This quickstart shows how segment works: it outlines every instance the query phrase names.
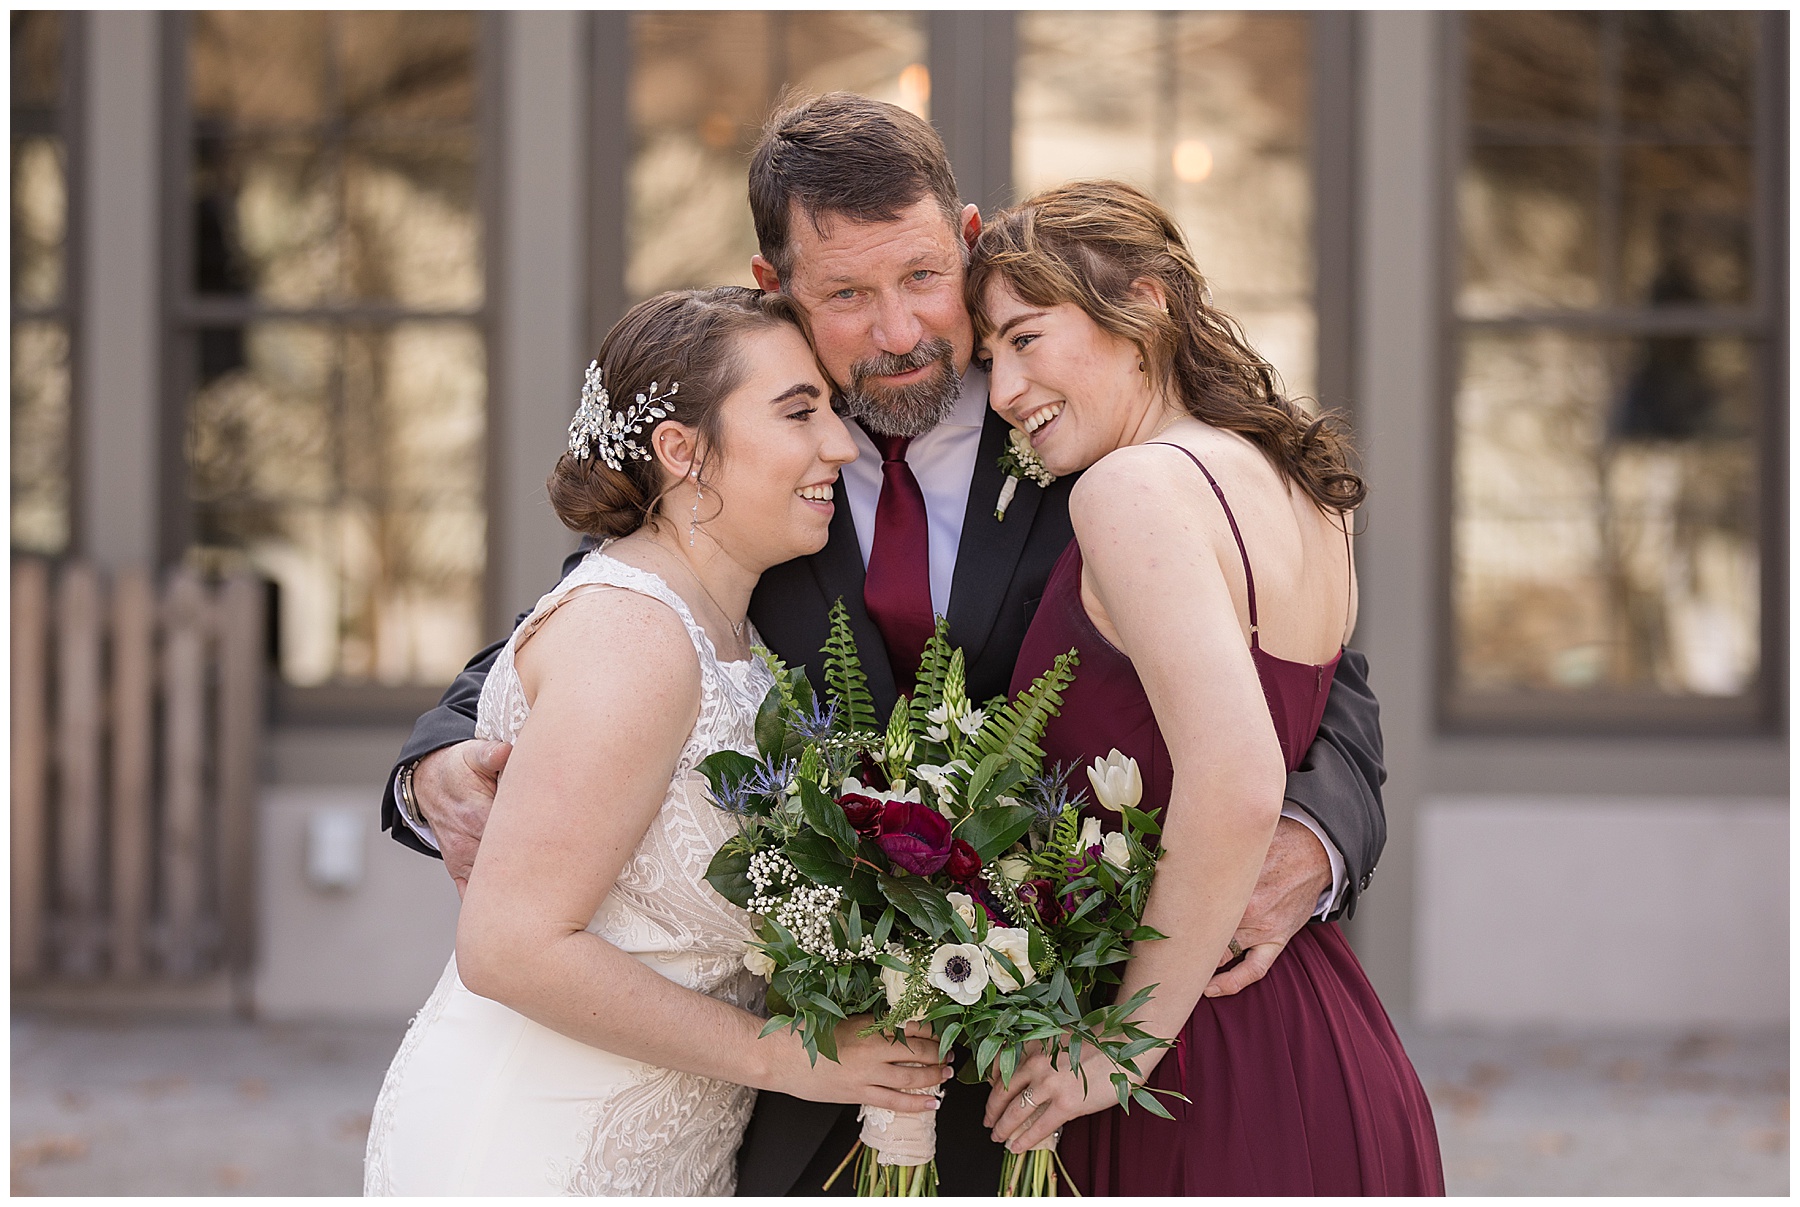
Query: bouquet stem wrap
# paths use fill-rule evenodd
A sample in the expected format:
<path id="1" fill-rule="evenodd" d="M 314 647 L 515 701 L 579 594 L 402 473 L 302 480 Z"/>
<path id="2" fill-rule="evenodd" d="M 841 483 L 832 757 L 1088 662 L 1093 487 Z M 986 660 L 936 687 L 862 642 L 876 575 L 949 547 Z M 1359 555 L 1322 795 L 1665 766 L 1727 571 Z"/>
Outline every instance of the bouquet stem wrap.
<path id="1" fill-rule="evenodd" d="M 862 1122 L 861 1141 L 876 1153 L 877 1163 L 884 1165 L 913 1166 L 925 1165 L 935 1159 L 936 1112 L 929 1110 L 913 1114 L 866 1106 L 860 1107 L 859 1118 Z M 942 1087 L 905 1091 L 920 1095 L 941 1097 Z"/>

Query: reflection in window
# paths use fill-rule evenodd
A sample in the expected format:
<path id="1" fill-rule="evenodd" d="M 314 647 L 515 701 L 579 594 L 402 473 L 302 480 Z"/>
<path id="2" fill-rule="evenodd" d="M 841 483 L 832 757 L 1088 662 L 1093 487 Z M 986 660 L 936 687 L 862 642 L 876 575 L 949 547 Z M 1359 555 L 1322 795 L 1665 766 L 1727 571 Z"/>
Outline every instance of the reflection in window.
<path id="1" fill-rule="evenodd" d="M 1772 396 L 1765 360 L 1768 318 L 1750 305 L 1758 294 L 1753 215 L 1758 204 L 1752 158 L 1757 16 L 1746 13 L 1469 13 L 1462 21 L 1467 120 L 1458 188 L 1461 274 L 1455 294 L 1462 331 L 1454 421 L 1453 507 L 1454 699 L 1467 706 L 1525 695 L 1633 700 L 1623 715 L 1682 697 L 1743 698 L 1755 693 L 1761 669 L 1760 441 Z"/>
<path id="2" fill-rule="evenodd" d="M 466 13 L 194 13 L 189 22 L 190 188 L 186 365 L 192 381 L 187 448 L 198 558 L 207 563 L 244 557 L 278 585 L 281 676 L 296 686 L 330 682 L 437 683 L 451 679 L 479 636 L 485 556 L 484 454 L 487 370 L 480 321 L 484 283 L 476 175 L 476 18 Z"/>
<path id="3" fill-rule="evenodd" d="M 747 204 L 746 163 L 764 122 L 786 87 L 812 95 L 841 88 L 893 103 L 929 117 L 923 14 L 871 12 L 719 12 L 644 12 L 631 15 L 632 65 L 627 287 L 632 303 L 664 290 L 732 283 L 752 285 L 748 265 L 757 248 Z"/>
<path id="4" fill-rule="evenodd" d="M 64 95 L 67 19 L 58 12 L 14 12 L 10 15 L 12 114 L 11 201 L 11 539 L 14 550 L 53 555 L 67 551 L 71 538 L 71 310 L 67 284 L 69 207 Z"/>
<path id="5" fill-rule="evenodd" d="M 1309 160 L 1311 52 L 1309 19 L 1301 14 L 1170 12 L 1021 12 L 1019 16 L 1013 163 L 1018 197 L 1073 179 L 1104 177 L 1126 180 L 1149 192 L 1171 210 L 1185 232 L 1218 303 L 1241 321 L 1254 347 L 1277 368 L 1290 394 L 1309 395 L 1315 390 L 1316 332 L 1312 238 L 1313 183 Z"/>

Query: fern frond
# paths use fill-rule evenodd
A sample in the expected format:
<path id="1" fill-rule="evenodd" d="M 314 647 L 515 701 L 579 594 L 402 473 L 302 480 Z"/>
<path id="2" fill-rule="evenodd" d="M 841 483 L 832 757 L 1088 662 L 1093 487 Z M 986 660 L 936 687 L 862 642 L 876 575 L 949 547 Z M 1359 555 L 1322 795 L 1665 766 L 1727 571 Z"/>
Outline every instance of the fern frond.
<path id="1" fill-rule="evenodd" d="M 920 667 L 911 696 L 911 725 L 916 738 L 926 741 L 926 729 L 930 724 L 926 714 L 942 705 L 945 682 L 950 667 L 952 652 L 948 639 L 948 620 L 941 616 L 936 619 L 935 632 L 922 651 Z"/>
<path id="2" fill-rule="evenodd" d="M 1057 658 L 1052 667 L 988 720 L 971 740 L 980 757 L 999 754 L 1017 761 L 1028 777 L 1041 771 L 1044 753 L 1037 743 L 1051 718 L 1056 715 L 1062 702 L 1061 692 L 1072 682 L 1079 655 L 1074 648 Z"/>
<path id="3" fill-rule="evenodd" d="M 829 635 L 824 648 L 824 674 L 829 695 L 839 708 L 839 728 L 845 731 L 873 731 L 876 727 L 875 712 L 844 602 L 840 596 L 834 603 L 829 614 Z"/>

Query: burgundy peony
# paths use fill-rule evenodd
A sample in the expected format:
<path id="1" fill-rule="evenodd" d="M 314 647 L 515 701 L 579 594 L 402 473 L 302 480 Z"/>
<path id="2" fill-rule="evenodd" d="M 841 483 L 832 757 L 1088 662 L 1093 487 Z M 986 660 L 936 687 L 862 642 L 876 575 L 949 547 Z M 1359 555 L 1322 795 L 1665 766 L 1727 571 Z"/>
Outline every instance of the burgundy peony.
<path id="1" fill-rule="evenodd" d="M 952 841 L 950 823 L 932 807 L 917 802 L 887 801 L 883 810 L 876 842 L 895 865 L 911 873 L 923 876 L 937 873 L 951 857 Z"/>
<path id="2" fill-rule="evenodd" d="M 1046 925 L 1054 925 L 1061 921 L 1063 913 L 1051 880 L 1039 878 L 1027 881 L 1018 886 L 1017 895 L 1020 900 L 1035 909 L 1041 921 Z"/>
<path id="3" fill-rule="evenodd" d="M 979 856 L 972 846 L 960 838 L 952 840 L 950 855 L 945 865 L 946 874 L 958 884 L 966 884 L 980 875 L 982 865 Z"/>
<path id="4" fill-rule="evenodd" d="M 863 837 L 873 839 L 879 833 L 883 811 L 887 802 L 882 799 L 858 793 L 847 793 L 837 799 L 852 827 Z"/>

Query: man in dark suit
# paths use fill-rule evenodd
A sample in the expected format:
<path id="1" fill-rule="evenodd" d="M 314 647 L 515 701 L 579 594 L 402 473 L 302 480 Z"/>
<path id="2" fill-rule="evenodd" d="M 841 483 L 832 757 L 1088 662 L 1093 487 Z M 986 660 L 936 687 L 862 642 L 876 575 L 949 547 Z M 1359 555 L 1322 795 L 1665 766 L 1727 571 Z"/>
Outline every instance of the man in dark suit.
<path id="1" fill-rule="evenodd" d="M 943 145 L 928 125 L 895 106 L 834 92 L 772 116 L 752 158 L 749 194 L 761 251 L 751 264 L 759 285 L 795 299 L 862 454 L 843 471 L 826 548 L 764 573 L 749 612 L 766 644 L 791 665 L 818 666 L 831 603 L 844 599 L 880 716 L 909 682 L 933 613 L 948 617 L 950 640 L 965 650 L 972 699 L 1005 693 L 1024 634 L 1053 564 L 1073 537 L 1066 505 L 1072 478 L 1044 488 L 1022 482 L 1002 519 L 996 515 L 1008 427 L 986 407 L 985 376 L 970 367 L 974 335 L 961 290 L 967 248 L 981 228 L 977 207 L 960 205 Z M 1344 915 L 1368 880 L 1386 836 L 1378 789 L 1383 779 L 1378 713 L 1361 655 L 1346 651 L 1317 741 L 1287 787 L 1288 804 L 1236 942 L 1249 954 L 1218 974 L 1208 993 L 1234 993 L 1259 978 L 1287 941 L 1310 917 Z M 383 824 L 404 844 L 441 853 L 460 889 L 474 855 L 507 747 L 472 740 L 476 700 L 498 644 L 476 656 L 436 708 L 418 721 L 383 801 Z M 858 1135 L 854 1109 L 763 1093 L 740 1152 L 740 1194 L 816 1194 Z M 987 1090 L 952 1083 L 939 1116 L 939 1164 L 943 1194 L 993 1194 L 1002 1150 L 980 1124 Z"/>

